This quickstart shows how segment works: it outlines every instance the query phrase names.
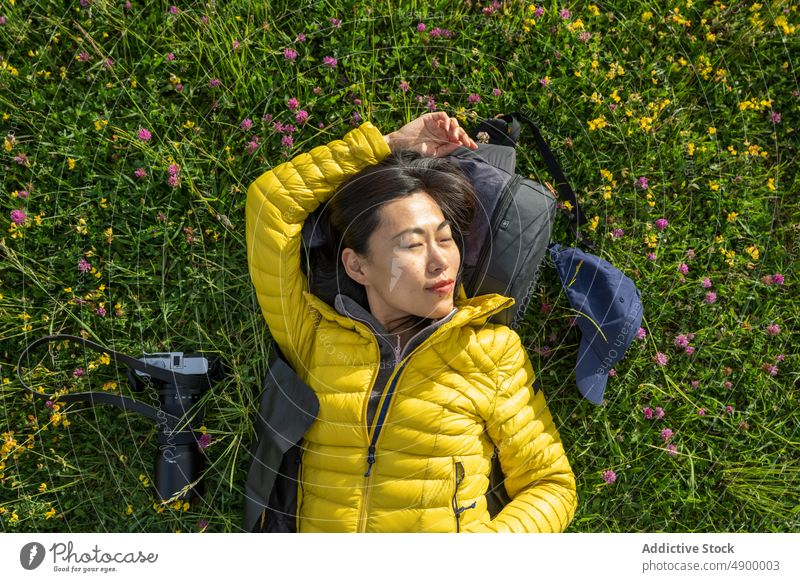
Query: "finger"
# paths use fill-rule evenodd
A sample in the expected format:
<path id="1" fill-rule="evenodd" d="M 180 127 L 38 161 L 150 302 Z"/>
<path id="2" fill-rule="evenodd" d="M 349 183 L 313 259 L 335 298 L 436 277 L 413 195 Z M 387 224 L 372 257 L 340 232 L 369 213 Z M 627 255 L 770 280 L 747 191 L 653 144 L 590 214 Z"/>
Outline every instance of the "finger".
<path id="1" fill-rule="evenodd" d="M 454 142 L 460 142 L 460 134 L 463 130 L 460 127 L 457 118 L 450 118 L 450 133 L 449 131 L 450 140 Z"/>
<path id="2" fill-rule="evenodd" d="M 463 128 L 459 127 L 457 131 L 456 139 L 452 141 L 454 141 L 460 145 L 474 149 L 472 144 L 474 143 Z"/>
<path id="3" fill-rule="evenodd" d="M 465 146 L 470 148 L 473 149 L 477 149 L 478 147 L 477 143 L 464 131 L 463 134 L 462 138 L 462 142 Z"/>

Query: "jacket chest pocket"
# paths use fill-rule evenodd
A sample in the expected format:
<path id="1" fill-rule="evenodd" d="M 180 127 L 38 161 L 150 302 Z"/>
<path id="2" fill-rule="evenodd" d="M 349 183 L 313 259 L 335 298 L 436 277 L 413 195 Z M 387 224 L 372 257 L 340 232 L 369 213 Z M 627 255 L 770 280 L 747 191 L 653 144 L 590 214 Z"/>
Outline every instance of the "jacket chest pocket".
<path id="1" fill-rule="evenodd" d="M 453 494 L 451 502 L 452 510 L 454 515 L 456 532 L 460 534 L 461 520 L 461 516 L 465 511 L 476 507 L 477 502 L 475 501 L 468 505 L 462 505 L 461 497 L 462 488 L 466 475 L 465 469 L 462 461 L 457 458 L 453 458 Z"/>

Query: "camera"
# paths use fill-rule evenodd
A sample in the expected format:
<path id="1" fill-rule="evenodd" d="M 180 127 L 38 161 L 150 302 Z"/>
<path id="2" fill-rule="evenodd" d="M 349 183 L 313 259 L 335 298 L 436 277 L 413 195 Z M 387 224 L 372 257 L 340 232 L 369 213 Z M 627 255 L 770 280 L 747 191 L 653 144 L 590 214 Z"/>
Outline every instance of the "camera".
<path id="1" fill-rule="evenodd" d="M 42 400 L 55 400 L 55 396 L 33 389 L 27 385 L 21 371 L 24 362 L 32 369 L 28 355 L 35 347 L 65 340 L 83 348 L 104 354 L 110 359 L 127 366 L 127 377 L 132 388 L 158 400 L 155 406 L 125 396 L 94 391 L 66 393 L 58 396 L 59 402 L 85 402 L 93 405 L 108 404 L 129 412 L 136 412 L 156 422 L 158 429 L 155 474 L 156 489 L 161 499 L 195 500 L 203 494 L 202 474 L 205 464 L 204 455 L 200 449 L 203 438 L 199 430 L 203 423 L 204 412 L 201 403 L 203 395 L 229 370 L 223 360 L 218 356 L 207 357 L 202 353 L 165 352 L 145 353 L 138 359 L 116 351 L 82 337 L 66 334 L 57 334 L 40 338 L 30 343 L 18 357 L 16 372 L 21 385 L 33 396 Z"/>
<path id="2" fill-rule="evenodd" d="M 206 390 L 211 387 L 211 380 L 220 375 L 220 368 L 215 360 L 211 362 L 201 354 L 186 355 L 182 352 L 146 353 L 137 359 L 150 367 L 158 368 L 167 372 L 167 382 L 162 374 L 160 379 L 150 373 L 132 368 L 128 368 L 128 378 L 133 388 L 142 390 L 154 388 L 159 399 L 156 408 L 157 439 L 158 447 L 155 464 L 155 479 L 157 491 L 162 499 L 174 498 L 187 500 L 202 496 L 203 488 L 200 478 L 205 465 L 205 459 L 199 448 L 197 429 L 203 424 L 203 411 L 200 401 Z"/>

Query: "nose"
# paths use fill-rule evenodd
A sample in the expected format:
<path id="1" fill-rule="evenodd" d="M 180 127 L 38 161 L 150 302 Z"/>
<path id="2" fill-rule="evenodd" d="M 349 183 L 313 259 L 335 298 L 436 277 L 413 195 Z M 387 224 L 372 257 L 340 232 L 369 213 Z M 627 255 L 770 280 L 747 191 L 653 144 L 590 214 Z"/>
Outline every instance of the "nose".
<path id="1" fill-rule="evenodd" d="M 431 273 L 437 273 L 446 270 L 449 265 L 444 249 L 435 244 L 428 247 L 430 248 L 428 260 L 428 268 Z"/>

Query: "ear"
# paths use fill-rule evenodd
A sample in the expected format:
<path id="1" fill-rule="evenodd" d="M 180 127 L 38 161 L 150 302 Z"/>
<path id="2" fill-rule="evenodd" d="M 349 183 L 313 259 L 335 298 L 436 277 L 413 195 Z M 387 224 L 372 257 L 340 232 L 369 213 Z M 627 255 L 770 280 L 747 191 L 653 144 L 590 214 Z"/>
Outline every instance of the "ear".
<path id="1" fill-rule="evenodd" d="M 367 279 L 364 269 L 365 263 L 365 259 L 357 254 L 352 248 L 345 248 L 342 253 L 342 262 L 346 272 L 349 277 L 361 285 L 366 285 Z"/>

